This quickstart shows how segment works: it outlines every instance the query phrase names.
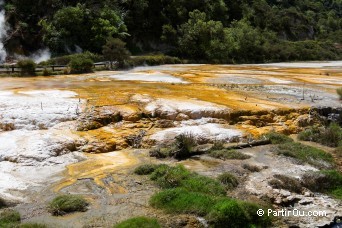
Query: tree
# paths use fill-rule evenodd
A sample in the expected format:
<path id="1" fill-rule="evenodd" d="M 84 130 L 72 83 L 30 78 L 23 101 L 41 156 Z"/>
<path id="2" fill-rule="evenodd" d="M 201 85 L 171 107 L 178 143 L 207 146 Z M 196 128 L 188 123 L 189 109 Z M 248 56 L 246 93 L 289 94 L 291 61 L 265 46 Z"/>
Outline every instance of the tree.
<path id="1" fill-rule="evenodd" d="M 127 60 L 130 56 L 130 52 L 125 48 L 126 44 L 126 43 L 119 39 L 110 37 L 111 38 L 108 38 L 106 43 L 103 47 L 103 51 L 102 52 L 105 58 L 109 60 L 111 65 L 111 68 L 113 68 L 113 62 L 115 61 L 119 62 L 119 65 L 122 66 L 125 60 Z"/>

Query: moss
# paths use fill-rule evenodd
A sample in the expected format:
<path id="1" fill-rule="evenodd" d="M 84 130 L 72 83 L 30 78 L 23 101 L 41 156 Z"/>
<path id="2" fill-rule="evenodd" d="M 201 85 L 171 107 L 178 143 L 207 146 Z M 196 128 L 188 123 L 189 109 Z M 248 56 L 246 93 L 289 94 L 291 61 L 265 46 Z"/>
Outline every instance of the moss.
<path id="1" fill-rule="evenodd" d="M 54 215 L 63 215 L 68 213 L 75 212 L 80 211 L 78 212 L 83 212 L 87 210 L 88 203 L 82 196 L 74 195 L 60 195 L 62 196 L 58 196 L 52 200 L 49 204 L 48 208 L 49 212 L 53 214 Z"/>
<path id="2" fill-rule="evenodd" d="M 239 183 L 238 179 L 232 174 L 230 173 L 225 172 L 227 173 L 221 173 L 223 174 L 219 175 L 217 179 L 224 185 L 229 189 L 233 189 L 237 187 Z"/>
<path id="3" fill-rule="evenodd" d="M 114 226 L 114 228 L 160 228 L 160 226 L 157 220 L 145 217 L 136 217 L 124 221 Z"/>
<path id="4" fill-rule="evenodd" d="M 303 163 L 307 163 L 319 168 L 331 168 L 333 165 L 333 159 L 332 155 L 327 153 L 322 150 L 309 146 L 304 145 L 300 143 L 296 143 L 292 142 L 293 143 L 287 143 L 278 145 L 275 149 L 275 152 L 282 155 L 294 158 Z"/>
<path id="5" fill-rule="evenodd" d="M 248 155 L 246 155 L 240 152 L 235 150 L 230 150 L 225 149 L 221 150 L 210 150 L 208 155 L 212 157 L 224 160 L 230 160 L 228 159 L 235 160 L 245 160 L 250 158 L 250 156 Z"/>

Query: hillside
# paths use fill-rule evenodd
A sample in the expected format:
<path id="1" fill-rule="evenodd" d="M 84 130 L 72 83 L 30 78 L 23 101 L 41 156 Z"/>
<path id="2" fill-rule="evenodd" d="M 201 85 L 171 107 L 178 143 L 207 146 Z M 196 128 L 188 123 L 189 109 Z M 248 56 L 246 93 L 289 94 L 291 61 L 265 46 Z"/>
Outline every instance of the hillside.
<path id="1" fill-rule="evenodd" d="M 305 60 L 341 59 L 342 16 L 342 0 L 234 0 L 195 0 L 191 1 L 183 0 L 173 1 L 159 0 L 106 0 L 102 1 L 86 0 L 7 0 L 2 3 L 6 24 L 6 36 L 1 36 L 5 48 L 10 55 L 17 54 L 26 55 L 44 48 L 49 48 L 53 56 L 57 56 L 75 52 L 86 51 L 97 53 L 102 53 L 102 48 L 108 37 L 119 38 L 126 42 L 132 54 L 160 52 L 199 62 L 230 63 Z"/>

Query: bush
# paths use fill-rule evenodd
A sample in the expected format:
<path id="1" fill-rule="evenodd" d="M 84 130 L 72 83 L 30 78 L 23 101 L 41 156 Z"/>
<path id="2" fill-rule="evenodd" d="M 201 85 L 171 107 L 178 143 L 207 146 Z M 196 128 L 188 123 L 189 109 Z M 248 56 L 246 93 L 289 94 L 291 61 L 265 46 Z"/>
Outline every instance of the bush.
<path id="1" fill-rule="evenodd" d="M 73 56 L 69 64 L 70 70 L 70 72 L 74 74 L 75 73 L 89 73 L 93 71 L 94 62 L 89 58 L 86 58 L 82 56 L 75 56 L 74 58 Z"/>
<path id="2" fill-rule="evenodd" d="M 52 75 L 52 72 L 46 68 L 45 67 L 42 73 L 43 76 L 48 76 Z"/>
<path id="3" fill-rule="evenodd" d="M 220 159 L 225 160 L 230 160 L 228 159 L 237 160 L 245 160 L 250 158 L 251 157 L 235 150 L 230 150 L 224 149 L 222 150 L 210 150 L 209 152 L 209 156 Z"/>
<path id="4" fill-rule="evenodd" d="M 274 132 L 270 132 L 266 134 L 265 133 L 264 137 L 269 140 L 270 140 L 272 144 L 280 144 L 289 142 L 293 142 L 293 140 L 287 136 L 286 135 Z"/>
<path id="5" fill-rule="evenodd" d="M 209 212 L 211 208 L 215 203 L 215 199 L 205 194 L 199 193 L 190 192 L 184 189 L 178 188 L 174 188 L 176 189 L 171 189 L 165 190 L 155 194 L 151 197 L 150 202 L 151 206 L 156 208 L 165 210 L 168 213 L 186 213 L 195 214 L 201 216 L 205 215 Z"/>
<path id="6" fill-rule="evenodd" d="M 157 220 L 145 217 L 136 217 L 124 221 L 114 226 L 114 228 L 160 228 L 160 226 Z"/>
<path id="7" fill-rule="evenodd" d="M 15 226 L 14 225 L 20 222 L 21 218 L 19 212 L 16 211 L 11 209 L 6 209 L 1 212 L 0 213 L 0 227 L 11 227 L 11 225 Z"/>
<path id="8" fill-rule="evenodd" d="M 335 195 L 333 194 L 340 196 L 339 193 L 341 193 L 342 185 L 342 175 L 340 172 L 333 170 L 323 170 L 325 171 L 313 172 L 309 172 L 303 175 L 302 180 L 302 182 L 303 186 L 304 186 L 312 191 L 317 192 L 329 193 Z"/>
<path id="9" fill-rule="evenodd" d="M 49 60 L 43 63 L 40 64 L 43 65 L 68 65 L 73 58 L 81 57 L 83 58 L 90 59 L 94 62 L 104 61 L 103 57 L 97 54 L 92 53 L 88 51 L 86 51 L 86 52 L 69 55 L 62 56 L 49 59 Z"/>
<path id="10" fill-rule="evenodd" d="M 339 99 L 342 100 L 342 88 L 338 88 L 336 91 L 339 96 Z"/>
<path id="11" fill-rule="evenodd" d="M 139 165 L 136 169 L 135 167 L 134 173 L 138 175 L 148 175 L 154 172 L 157 167 L 158 169 L 158 165 L 150 164 L 144 164 L 140 166 Z"/>
<path id="12" fill-rule="evenodd" d="M 34 76 L 36 75 L 35 70 L 36 72 L 36 64 L 33 60 L 29 59 L 24 59 L 26 60 L 20 60 L 17 64 L 21 69 L 21 76 Z"/>
<path id="13" fill-rule="evenodd" d="M 197 145 L 197 141 L 195 137 L 195 136 L 190 133 L 184 133 L 186 134 L 181 134 L 175 137 L 175 146 L 177 149 L 175 152 L 174 157 L 179 159 L 188 158 L 193 150 L 193 148 Z"/>
<path id="14" fill-rule="evenodd" d="M 302 187 L 300 182 L 298 179 L 290 177 L 283 175 L 277 174 L 273 176 L 276 179 L 272 179 L 269 183 L 273 188 L 280 189 L 284 189 L 297 193 L 301 193 L 302 189 Z"/>
<path id="15" fill-rule="evenodd" d="M 54 215 L 63 215 L 68 213 L 75 212 L 80 211 L 78 212 L 83 212 L 87 210 L 88 203 L 82 196 L 72 195 L 60 195 L 62 196 L 58 196 L 52 200 L 49 204 L 48 208 L 49 212 L 53 214 Z"/>
<path id="16" fill-rule="evenodd" d="M 251 172 L 259 172 L 263 169 L 259 167 L 254 165 L 248 164 L 243 164 L 242 168 L 243 167 L 245 169 L 250 171 Z"/>
<path id="17" fill-rule="evenodd" d="M 298 138 L 299 140 L 316 142 L 327 146 L 336 147 L 339 145 L 342 140 L 342 129 L 339 125 L 335 123 L 331 123 L 328 127 L 324 128 L 314 127 L 309 128 L 300 133 L 299 132 Z"/>
<path id="18" fill-rule="evenodd" d="M 225 190 L 223 186 L 217 181 L 207 177 L 199 175 L 195 173 L 192 173 L 183 167 L 184 166 L 179 165 L 175 167 L 169 167 L 165 165 L 161 165 L 152 173 L 151 178 L 152 180 L 156 181 L 159 186 L 163 188 L 171 188 L 180 187 L 186 190 L 214 195 L 225 195 Z"/>
<path id="19" fill-rule="evenodd" d="M 224 185 L 229 189 L 232 189 L 237 187 L 239 183 L 238 179 L 232 174 L 230 173 L 225 172 L 227 173 L 221 173 L 223 174 L 219 175 L 217 179 Z"/>
<path id="20" fill-rule="evenodd" d="M 293 143 L 287 143 L 278 145 L 275 149 L 275 153 L 294 158 L 303 163 L 307 163 L 319 168 L 331 168 L 332 166 L 333 161 L 333 157 L 329 154 L 319 149 L 299 143 L 291 142 Z"/>

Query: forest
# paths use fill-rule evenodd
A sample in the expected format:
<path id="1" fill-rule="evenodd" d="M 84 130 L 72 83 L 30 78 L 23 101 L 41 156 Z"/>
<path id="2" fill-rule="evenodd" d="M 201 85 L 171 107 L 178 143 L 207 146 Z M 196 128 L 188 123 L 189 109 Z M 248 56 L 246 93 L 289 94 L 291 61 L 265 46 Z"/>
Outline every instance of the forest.
<path id="1" fill-rule="evenodd" d="M 8 52 L 26 55 L 43 48 L 48 48 L 54 57 L 87 51 L 97 54 L 103 54 L 103 47 L 109 38 L 117 38 L 125 42 L 129 51 L 133 55 L 140 55 L 148 53 L 160 53 L 177 57 L 195 62 L 216 63 L 244 63 L 305 60 L 332 60 L 341 59 L 342 53 L 342 0 L 336 0 L 187 0 L 105 0 L 101 1 L 87 0 L 5 0 L 4 7 L 8 29 L 8 35 L 4 43 Z"/>

